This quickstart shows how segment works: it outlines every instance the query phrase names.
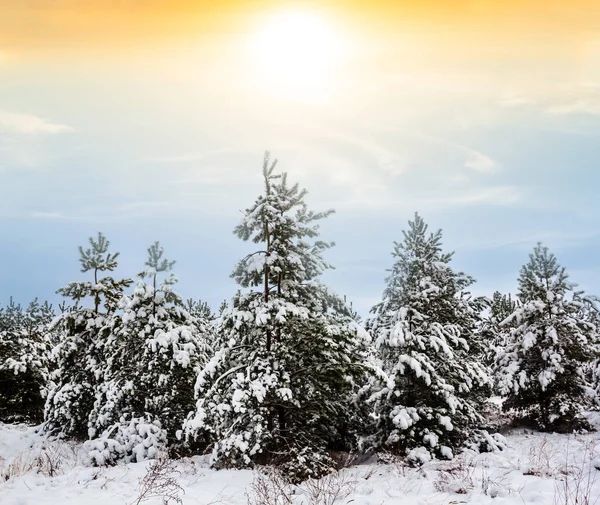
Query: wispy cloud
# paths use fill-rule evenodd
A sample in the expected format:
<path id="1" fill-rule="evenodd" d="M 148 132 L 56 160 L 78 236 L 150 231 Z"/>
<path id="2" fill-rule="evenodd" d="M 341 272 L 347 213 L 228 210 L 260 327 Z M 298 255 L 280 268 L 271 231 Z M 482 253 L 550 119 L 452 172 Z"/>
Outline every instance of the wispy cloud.
<path id="1" fill-rule="evenodd" d="M 358 209 L 388 212 L 392 210 L 414 211 L 416 209 L 438 210 L 482 205 L 500 207 L 509 207 L 520 203 L 522 195 L 518 188 L 511 186 L 494 186 L 490 187 L 475 187 L 469 188 L 449 194 L 443 189 L 437 188 L 428 192 L 395 192 L 379 193 L 377 198 L 372 198 L 368 195 L 358 195 L 351 199 L 334 201 L 333 206 L 337 209 Z"/>
<path id="2" fill-rule="evenodd" d="M 228 148 L 220 149 L 209 150 L 205 152 L 186 153 L 177 155 L 159 156 L 155 156 L 145 157 L 139 160 L 137 164 L 169 164 L 192 163 L 206 160 L 216 155 L 225 154 L 232 152 L 232 149 Z"/>
<path id="3" fill-rule="evenodd" d="M 514 108 L 519 107 L 524 107 L 535 108 L 546 114 L 556 116 L 563 116 L 575 114 L 600 115 L 600 83 L 592 82 L 588 82 L 583 84 L 564 84 L 558 85 L 550 89 L 543 90 L 536 94 L 517 94 L 500 102 L 501 106 Z"/>
<path id="4" fill-rule="evenodd" d="M 137 202 L 127 202 L 109 206 L 86 207 L 68 211 L 59 210 L 53 211 L 34 211 L 30 213 L 30 217 L 34 219 L 53 220 L 83 221 L 98 222 L 119 220 L 154 215 L 156 210 L 167 208 L 170 204 L 166 201 L 141 201 Z"/>
<path id="5" fill-rule="evenodd" d="M 52 212 L 39 212 L 31 212 L 30 217 L 35 219 L 56 220 L 66 220 L 73 219 L 69 216 L 67 216 L 60 212 L 56 211 Z"/>
<path id="6" fill-rule="evenodd" d="M 508 248 L 526 251 L 532 249 L 535 244 L 539 242 L 551 245 L 553 249 L 559 250 L 582 247 L 598 239 L 600 234 L 596 232 L 592 232 L 570 233 L 558 230 L 530 233 L 516 237 L 499 238 L 485 241 L 464 241 L 461 245 L 461 249 L 466 250 L 485 250 L 503 248 Z"/>
<path id="7" fill-rule="evenodd" d="M 600 115 L 600 96 L 596 99 L 578 99 L 561 103 L 552 104 L 545 109 L 546 113 L 554 115 L 583 114 Z"/>
<path id="8" fill-rule="evenodd" d="M 489 157 L 477 151 L 471 149 L 465 148 L 467 155 L 467 159 L 464 164 L 466 168 L 473 170 L 478 172 L 487 173 L 494 171 L 497 167 L 497 163 L 495 162 Z"/>
<path id="9" fill-rule="evenodd" d="M 28 134 L 55 134 L 73 131 L 72 127 L 62 124 L 51 122 L 43 118 L 28 114 L 21 114 L 0 110 L 0 131 L 5 131 L 13 133 Z"/>
<path id="10" fill-rule="evenodd" d="M 423 141 L 429 144 L 445 146 L 458 151 L 466 155 L 466 159 L 464 163 L 464 167 L 478 172 L 487 173 L 492 173 L 498 169 L 499 164 L 487 155 L 477 150 L 465 145 L 443 138 L 428 134 L 424 134 L 419 132 L 402 130 L 394 127 L 376 126 L 375 128 L 379 130 L 393 132 L 406 137 L 413 138 Z"/>
<path id="11" fill-rule="evenodd" d="M 221 200 L 226 196 L 218 193 L 210 193 L 202 194 L 205 198 L 199 201 L 197 193 L 183 193 L 170 200 L 150 201 L 133 201 L 121 202 L 110 205 L 99 205 L 84 207 L 75 207 L 56 209 L 27 211 L 26 215 L 31 219 L 54 221 L 67 221 L 100 223 L 153 218 L 164 216 L 174 217 L 191 213 L 195 214 L 199 213 L 208 214 L 214 213 L 215 204 L 210 202 Z"/>

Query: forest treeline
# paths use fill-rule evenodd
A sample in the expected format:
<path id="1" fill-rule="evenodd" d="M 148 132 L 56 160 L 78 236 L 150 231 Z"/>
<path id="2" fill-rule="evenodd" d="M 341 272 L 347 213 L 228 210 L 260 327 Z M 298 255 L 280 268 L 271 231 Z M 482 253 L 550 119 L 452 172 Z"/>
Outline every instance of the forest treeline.
<path id="1" fill-rule="evenodd" d="M 101 232 L 79 249 L 82 280 L 69 283 L 58 291 L 66 300 L 55 313 L 52 307 L 36 300 L 24 308 L 12 302 L 0 310 L 0 421 L 40 423 L 47 436 L 84 440 L 91 459 L 97 465 L 114 464 L 117 460 L 140 461 L 167 452 L 173 456 L 210 452 L 214 467 L 248 467 L 258 464 L 277 464 L 293 481 L 324 474 L 337 467 L 339 453 L 368 451 L 397 454 L 416 464 L 436 457 L 451 458 L 465 447 L 480 451 L 502 450 L 505 443 L 487 414 L 495 407 L 488 399 L 500 396 L 503 409 L 512 420 L 541 430 L 566 432 L 590 428 L 582 413 L 598 406 L 600 390 L 600 317 L 595 298 L 577 290 L 549 249 L 538 243 L 520 272 L 516 297 L 496 292 L 491 298 L 474 296 L 468 291 L 475 279 L 451 266 L 453 254 L 443 250 L 441 230 L 431 232 L 418 213 L 393 245 L 391 267 L 387 272 L 384 293 L 365 321 L 347 303 L 318 280 L 328 267 L 326 252 L 333 244 L 319 237 L 319 223 L 334 211 L 316 212 L 306 207 L 305 190 L 289 182 L 266 154 L 263 165 L 264 188 L 233 232 L 242 240 L 254 244 L 253 249 L 235 265 L 232 274 L 240 289 L 215 312 L 202 301 L 185 300 L 175 291 L 174 261 L 168 259 L 158 241 L 148 248 L 148 258 L 134 279 L 113 277 L 120 256 Z"/>

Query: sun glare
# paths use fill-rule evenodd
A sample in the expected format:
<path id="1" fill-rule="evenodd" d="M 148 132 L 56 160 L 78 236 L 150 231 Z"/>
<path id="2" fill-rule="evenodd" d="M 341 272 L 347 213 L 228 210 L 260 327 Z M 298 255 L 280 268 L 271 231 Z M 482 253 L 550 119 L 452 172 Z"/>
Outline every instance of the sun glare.
<path id="1" fill-rule="evenodd" d="M 339 35 L 326 20 L 313 13 L 298 11 L 286 11 L 273 16 L 266 22 L 255 36 L 254 50 L 262 85 L 283 95 L 303 99 L 323 99 L 331 90 L 333 77 L 341 56 L 341 43 Z"/>

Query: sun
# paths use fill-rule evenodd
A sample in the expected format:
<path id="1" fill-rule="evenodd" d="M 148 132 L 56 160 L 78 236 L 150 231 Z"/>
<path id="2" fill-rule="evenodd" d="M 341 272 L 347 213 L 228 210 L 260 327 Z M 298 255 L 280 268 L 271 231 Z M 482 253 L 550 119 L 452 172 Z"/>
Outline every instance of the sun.
<path id="1" fill-rule="evenodd" d="M 262 83 L 268 89 L 287 96 L 305 99 L 323 98 L 331 89 L 335 72 L 339 64 L 342 53 L 341 38 L 332 25 L 324 18 L 314 13 L 295 10 L 288 10 L 272 16 L 268 19 L 254 36 L 253 50 L 257 66 L 256 70 L 260 74 Z"/>

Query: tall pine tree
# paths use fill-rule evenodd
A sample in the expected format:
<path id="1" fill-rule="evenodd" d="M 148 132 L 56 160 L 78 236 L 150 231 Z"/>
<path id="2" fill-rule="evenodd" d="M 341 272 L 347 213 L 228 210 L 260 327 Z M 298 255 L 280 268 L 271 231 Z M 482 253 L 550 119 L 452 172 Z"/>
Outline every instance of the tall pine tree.
<path id="1" fill-rule="evenodd" d="M 234 229 L 237 236 L 262 246 L 239 262 L 232 275 L 242 288 L 220 315 L 218 334 L 219 350 L 199 375 L 196 386 L 198 400 L 196 412 L 185 423 L 184 430 L 187 437 L 208 436 L 214 441 L 212 461 L 215 466 L 250 466 L 256 463 L 271 462 L 281 463 L 291 477 L 299 479 L 329 471 L 333 464 L 327 451 L 340 443 L 352 444 L 351 420 L 346 419 L 357 382 L 364 376 L 364 357 L 367 335 L 354 320 L 343 302 L 331 294 L 318 281 L 319 275 L 329 267 L 322 255 L 332 244 L 318 240 L 318 222 L 332 212 L 315 213 L 309 210 L 304 200 L 306 192 L 297 185 L 288 185 L 286 174 L 276 175 L 267 153 L 263 164 L 264 192 L 246 212 L 243 221 Z"/>
<path id="2" fill-rule="evenodd" d="M 498 357 L 499 387 L 505 396 L 504 409 L 514 409 L 543 430 L 568 431 L 584 424 L 580 415 L 584 406 L 585 380 L 583 368 L 593 358 L 594 325 L 580 316 L 585 300 L 583 293 L 574 290 L 574 285 L 569 282 L 565 268 L 560 266 L 556 258 L 546 247 L 538 243 L 530 257 L 529 262 L 521 269 L 518 294 L 521 304 L 506 322 L 514 324 L 514 329 L 508 331 L 506 348 Z"/>

